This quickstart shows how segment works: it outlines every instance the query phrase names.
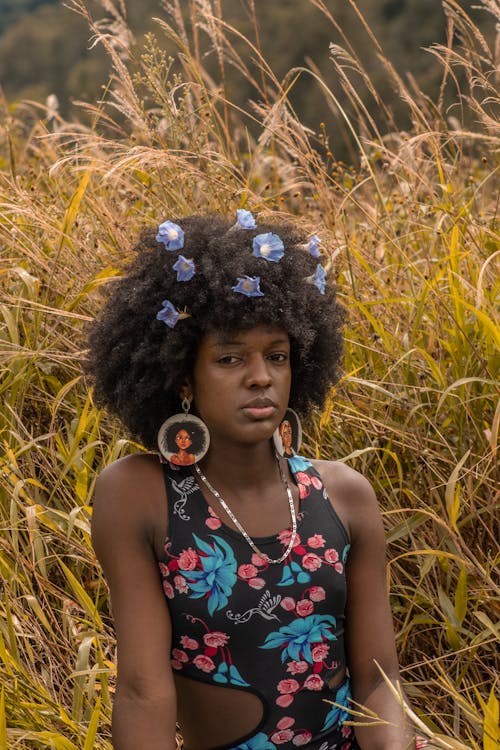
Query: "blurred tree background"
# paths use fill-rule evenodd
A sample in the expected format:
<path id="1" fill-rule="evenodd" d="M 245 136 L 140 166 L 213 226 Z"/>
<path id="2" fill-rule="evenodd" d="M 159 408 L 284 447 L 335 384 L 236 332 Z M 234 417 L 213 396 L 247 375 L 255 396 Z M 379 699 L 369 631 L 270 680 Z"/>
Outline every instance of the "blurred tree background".
<path id="1" fill-rule="evenodd" d="M 337 106 L 327 103 L 321 87 L 314 84 L 310 74 L 301 74 L 294 83 L 290 98 L 300 120 L 317 132 L 321 122 L 326 122 L 331 146 L 338 157 L 348 158 L 342 119 L 337 117 L 339 106 L 352 115 L 352 110 L 336 80 L 336 73 L 330 59 L 330 43 L 344 43 L 340 29 L 347 30 L 349 41 L 363 67 L 370 71 L 371 79 L 383 101 L 391 103 L 396 129 L 409 127 L 407 106 L 397 100 L 381 61 L 374 56 L 372 44 L 368 44 L 368 32 L 349 0 L 317 0 L 313 5 L 307 0 L 253 0 L 259 24 L 258 33 L 253 27 L 248 4 L 233 0 L 220 0 L 221 14 L 225 21 L 254 42 L 279 79 L 293 67 L 307 66 L 318 71 L 324 83 L 338 99 Z M 109 60 L 99 45 L 94 46 L 86 21 L 59 0 L 4 0 L 0 5 L 0 85 L 9 103 L 24 99 L 43 102 L 50 93 L 57 95 L 61 113 L 65 118 L 83 118 L 74 105 L 75 100 L 95 101 L 108 79 Z M 387 57 L 399 73 L 411 85 L 412 78 L 421 90 L 433 100 L 438 96 L 443 70 L 424 48 L 447 41 L 447 19 L 441 3 L 436 0 L 359 0 L 358 7 Z M 129 27 L 134 35 L 137 48 L 141 46 L 147 33 L 153 31 L 167 52 L 173 51 L 173 46 L 153 19 L 168 15 L 168 0 L 143 0 L 139 3 L 129 2 L 124 3 Z M 257 95 L 250 82 L 233 67 L 226 67 L 224 78 L 234 102 L 243 107 Z M 206 45 L 206 69 L 220 81 L 219 62 L 215 51 L 209 47 L 204 29 L 194 29 L 201 49 Z M 474 1 L 461 0 L 452 4 L 462 7 L 487 35 L 495 31 L 483 14 L 478 16 Z M 360 96 L 377 122 L 377 107 L 360 80 Z M 338 27 L 337 38 L 332 37 L 332 27 L 326 23 L 321 8 L 328 10 Z M 235 50 L 243 49 L 244 43 L 234 35 Z M 460 121 L 460 114 L 456 105 L 449 113 Z M 457 100 L 456 89 L 449 92 L 449 102 Z M 87 5 L 92 10 L 96 9 L 91 0 Z"/>

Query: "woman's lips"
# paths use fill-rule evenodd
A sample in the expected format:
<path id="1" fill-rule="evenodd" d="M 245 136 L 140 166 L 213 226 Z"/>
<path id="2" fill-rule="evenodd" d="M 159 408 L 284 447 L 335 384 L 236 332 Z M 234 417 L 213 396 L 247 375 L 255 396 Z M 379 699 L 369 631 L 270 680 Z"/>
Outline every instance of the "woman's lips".
<path id="1" fill-rule="evenodd" d="M 276 406 L 270 399 L 256 399 L 243 406 L 242 410 L 245 415 L 246 416 L 256 420 L 263 419 L 267 419 L 273 416 L 276 412 Z"/>
<path id="2" fill-rule="evenodd" d="M 245 415 L 254 419 L 265 419 L 269 418 L 275 414 L 276 410 L 275 406 L 264 406 L 260 407 L 244 407 L 242 410 Z"/>

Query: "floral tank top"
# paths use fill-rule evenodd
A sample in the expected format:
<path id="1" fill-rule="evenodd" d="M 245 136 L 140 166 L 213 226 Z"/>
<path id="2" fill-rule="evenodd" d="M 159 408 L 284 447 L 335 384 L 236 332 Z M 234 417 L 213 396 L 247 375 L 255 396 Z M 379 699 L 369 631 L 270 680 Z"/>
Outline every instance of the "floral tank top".
<path id="1" fill-rule="evenodd" d="M 342 750 L 357 747 L 350 728 L 342 725 L 348 717 L 349 685 L 347 678 L 338 688 L 330 689 L 327 682 L 345 667 L 344 634 L 344 614 L 346 598 L 345 564 L 349 548 L 347 532 L 331 504 L 318 473 L 306 459 L 296 456 L 288 459 L 291 472 L 298 486 L 300 500 L 297 535 L 294 546 L 282 564 L 270 564 L 252 550 L 240 533 L 225 525 L 206 501 L 190 469 L 164 465 L 169 511 L 169 531 L 159 565 L 172 622 L 172 669 L 186 677 L 216 685 L 249 690 L 260 697 L 264 708 L 262 720 L 252 733 L 225 747 L 229 750 L 271 750 L 279 746 L 285 750 L 300 746 L 322 750 L 334 747 Z M 272 558 L 278 558 L 286 548 L 292 532 L 288 529 L 274 536 L 255 538 L 255 544 Z M 333 735 L 337 739 L 333 745 L 327 742 Z"/>

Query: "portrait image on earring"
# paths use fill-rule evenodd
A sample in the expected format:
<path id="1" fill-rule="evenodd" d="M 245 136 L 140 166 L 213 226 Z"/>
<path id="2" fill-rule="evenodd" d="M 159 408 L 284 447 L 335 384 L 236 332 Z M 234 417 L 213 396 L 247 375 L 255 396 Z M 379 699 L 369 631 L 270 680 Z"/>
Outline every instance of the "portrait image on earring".
<path id="1" fill-rule="evenodd" d="M 285 457 L 291 457 L 299 453 L 302 440 L 302 431 L 300 419 L 296 412 L 288 408 L 283 418 L 273 435 L 273 441 L 278 454 Z"/>
<path id="2" fill-rule="evenodd" d="M 208 449 L 210 441 L 208 430 L 204 423 L 198 417 L 188 414 L 176 414 L 165 421 L 161 426 L 158 433 L 158 447 L 161 454 L 168 462 L 176 466 L 189 466 L 201 460 L 205 455 Z"/>

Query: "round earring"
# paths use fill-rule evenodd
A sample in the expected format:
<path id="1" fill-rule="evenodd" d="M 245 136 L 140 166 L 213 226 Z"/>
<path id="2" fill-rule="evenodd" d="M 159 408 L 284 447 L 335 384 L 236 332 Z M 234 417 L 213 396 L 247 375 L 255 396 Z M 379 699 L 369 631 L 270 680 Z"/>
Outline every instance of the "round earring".
<path id="1" fill-rule="evenodd" d="M 182 408 L 184 413 L 178 413 L 165 420 L 159 429 L 157 440 L 160 453 L 166 461 L 175 466 L 189 466 L 201 460 L 207 453 L 210 443 L 210 435 L 207 427 L 201 419 L 189 413 L 191 405 L 191 399 L 184 397 L 182 401 Z"/>
<path id="2" fill-rule="evenodd" d="M 274 445 L 278 454 L 288 458 L 298 454 L 299 452 L 302 440 L 302 429 L 300 419 L 296 412 L 288 408 L 283 418 L 278 427 L 273 434 L 273 439 Z"/>

